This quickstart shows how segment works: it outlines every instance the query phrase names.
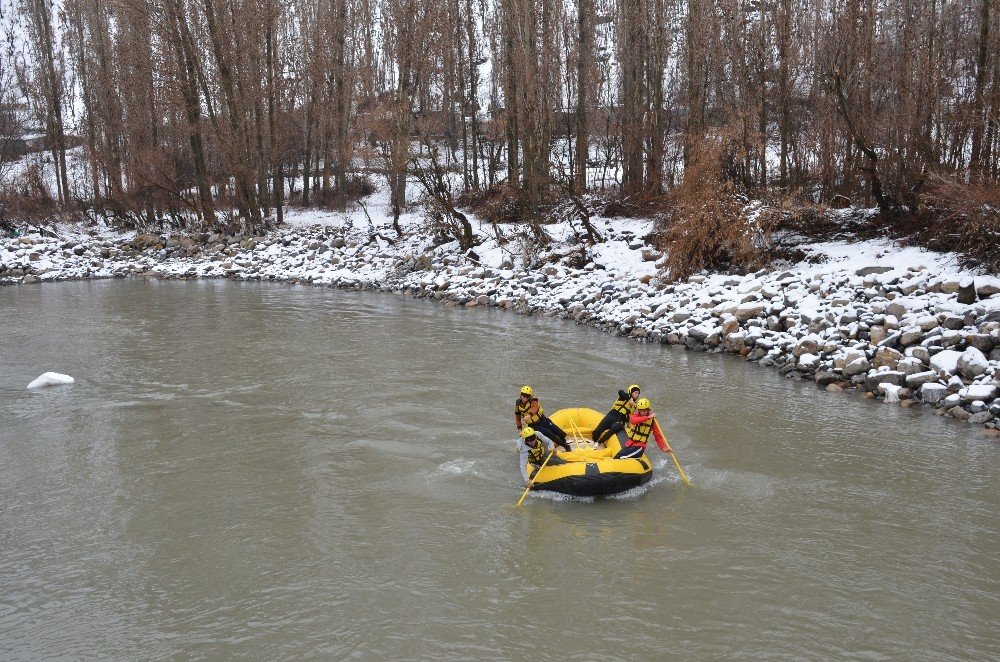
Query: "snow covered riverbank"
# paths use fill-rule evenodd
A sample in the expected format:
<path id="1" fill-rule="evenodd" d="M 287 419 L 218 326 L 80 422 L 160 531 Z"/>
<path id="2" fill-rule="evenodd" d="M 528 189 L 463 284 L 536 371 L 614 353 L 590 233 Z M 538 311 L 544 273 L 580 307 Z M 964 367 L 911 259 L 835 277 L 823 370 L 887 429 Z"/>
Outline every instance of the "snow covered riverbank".
<path id="1" fill-rule="evenodd" d="M 141 277 L 170 278 L 224 277 L 245 280 L 265 280 L 400 292 L 466 306 L 492 306 L 569 319 L 643 341 L 679 344 L 698 350 L 735 353 L 797 379 L 809 379 L 828 391 L 857 388 L 867 396 L 906 406 L 923 403 L 942 413 L 996 430 L 1000 416 L 1000 279 L 961 271 L 953 257 L 878 241 L 803 245 L 807 258 L 796 264 L 746 275 L 704 274 L 673 285 L 658 277 L 660 254 L 644 243 L 652 223 L 634 219 L 595 219 L 605 238 L 581 259 L 582 246 L 570 224 L 546 225 L 553 242 L 543 249 L 506 229 L 476 223 L 477 245 L 471 253 L 460 251 L 456 242 L 439 243 L 417 215 L 404 216 L 404 238 L 398 239 L 384 218 L 374 227 L 365 215 L 305 212 L 290 215 L 288 225 L 264 237 L 224 237 L 217 235 L 137 235 L 67 227 L 57 230 L 58 238 L 34 233 L 0 241 L 0 284 L 11 285 L 84 278 Z"/>

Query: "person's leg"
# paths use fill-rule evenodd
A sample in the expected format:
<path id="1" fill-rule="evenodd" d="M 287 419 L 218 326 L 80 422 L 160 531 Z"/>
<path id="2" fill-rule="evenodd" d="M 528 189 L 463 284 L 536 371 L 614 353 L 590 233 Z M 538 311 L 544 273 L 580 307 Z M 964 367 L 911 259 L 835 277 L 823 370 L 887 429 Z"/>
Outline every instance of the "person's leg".
<path id="1" fill-rule="evenodd" d="M 542 416 L 533 426 L 536 430 L 540 430 L 550 439 L 558 445 L 570 450 L 570 448 L 566 442 L 566 433 L 557 426 L 547 417 Z"/>
<path id="2" fill-rule="evenodd" d="M 592 432 L 592 440 L 600 442 L 602 437 L 610 428 L 613 423 L 617 421 L 618 415 L 616 411 L 613 410 L 604 416 Z"/>
<path id="3" fill-rule="evenodd" d="M 615 459 L 622 459 L 637 458 L 643 454 L 644 450 L 643 446 L 623 446 L 621 451 L 615 455 Z"/>
<path id="4" fill-rule="evenodd" d="M 624 430 L 624 417 L 618 416 L 608 427 L 602 434 L 600 438 L 596 437 L 594 438 L 600 443 L 605 443 L 608 438 L 613 434 L 615 434 Z"/>

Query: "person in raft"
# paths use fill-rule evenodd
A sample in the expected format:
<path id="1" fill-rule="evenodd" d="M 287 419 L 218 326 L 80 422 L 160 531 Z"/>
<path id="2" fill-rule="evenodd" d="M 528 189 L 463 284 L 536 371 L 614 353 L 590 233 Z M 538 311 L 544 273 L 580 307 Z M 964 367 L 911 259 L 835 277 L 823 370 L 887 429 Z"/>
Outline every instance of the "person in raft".
<path id="1" fill-rule="evenodd" d="M 660 450 L 668 453 L 672 452 L 667 444 L 660 431 L 658 425 L 653 425 L 657 418 L 651 411 L 649 398 L 640 398 L 636 403 L 636 409 L 630 416 L 623 431 L 618 432 L 618 437 L 621 442 L 622 448 L 614 457 L 620 459 L 637 457 L 644 453 L 650 434 L 652 433 Z"/>
<path id="2" fill-rule="evenodd" d="M 551 451 L 552 454 L 546 466 L 566 464 L 565 460 L 559 457 L 555 452 L 555 445 L 529 426 L 523 426 L 520 432 L 521 439 L 518 444 L 519 450 L 519 464 L 526 486 L 530 488 L 533 484 L 533 480 Z M 528 464 L 534 465 L 534 470 L 528 475 Z"/>
<path id="3" fill-rule="evenodd" d="M 567 450 L 571 450 L 566 441 L 566 433 L 545 415 L 538 398 L 534 394 L 533 389 L 529 386 L 523 386 L 520 391 L 520 395 L 514 406 L 515 425 L 520 433 L 524 426 L 530 426 L 558 445 Z"/>
<path id="4" fill-rule="evenodd" d="M 592 439 L 598 443 L 604 443 L 609 436 L 622 430 L 633 412 L 640 393 L 640 385 L 632 384 L 626 390 L 619 390 L 617 399 L 610 410 L 595 428 L 592 434 Z"/>

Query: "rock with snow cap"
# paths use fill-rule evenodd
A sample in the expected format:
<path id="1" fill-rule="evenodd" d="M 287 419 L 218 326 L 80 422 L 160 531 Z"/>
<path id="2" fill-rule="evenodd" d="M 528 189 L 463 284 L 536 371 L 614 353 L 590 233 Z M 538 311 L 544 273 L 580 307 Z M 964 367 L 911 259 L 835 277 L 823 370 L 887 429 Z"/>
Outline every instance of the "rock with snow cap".
<path id="1" fill-rule="evenodd" d="M 923 401 L 929 404 L 936 404 L 943 401 L 947 395 L 948 388 L 942 384 L 933 382 L 923 383 L 919 390 L 919 393 Z"/>
<path id="2" fill-rule="evenodd" d="M 905 389 L 898 385 L 890 383 L 880 383 L 878 386 L 878 391 L 884 394 L 884 403 L 898 403 L 900 400 L 900 393 Z"/>
<path id="3" fill-rule="evenodd" d="M 978 384 L 962 388 L 958 394 L 964 403 L 971 403 L 977 401 L 987 401 L 992 400 L 998 396 L 998 387 L 991 384 Z"/>
<path id="4" fill-rule="evenodd" d="M 966 379 L 973 379 L 986 373 L 989 368 L 989 361 L 980 350 L 973 347 L 969 347 L 959 357 L 956 363 L 957 373 Z"/>

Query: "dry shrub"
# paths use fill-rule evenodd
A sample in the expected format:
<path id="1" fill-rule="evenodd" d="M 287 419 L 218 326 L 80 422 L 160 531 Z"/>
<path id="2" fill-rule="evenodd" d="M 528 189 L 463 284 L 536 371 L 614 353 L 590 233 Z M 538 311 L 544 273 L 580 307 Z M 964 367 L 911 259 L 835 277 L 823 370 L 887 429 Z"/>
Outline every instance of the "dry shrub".
<path id="1" fill-rule="evenodd" d="M 51 218 L 59 213 L 59 205 L 48 190 L 42 175 L 42 168 L 37 165 L 30 165 L 0 191 L 0 218 L 5 229 L 12 229 L 15 223 L 37 223 Z"/>
<path id="2" fill-rule="evenodd" d="M 958 252 L 966 266 L 983 268 L 993 273 L 1000 273 L 1000 183 L 993 181 L 965 182 L 953 176 L 934 174 L 928 176 L 925 186 L 920 196 L 922 210 L 897 222 L 896 231 L 914 237 L 921 244 L 935 250 Z"/>
<path id="3" fill-rule="evenodd" d="M 672 192 L 670 209 L 658 217 L 657 228 L 660 232 L 660 245 L 668 250 L 667 266 L 671 280 L 683 279 L 703 269 L 720 270 L 747 270 L 757 268 L 768 261 L 764 249 L 772 218 L 759 218 L 745 213 L 746 202 L 735 195 L 733 184 L 723 177 L 724 148 L 721 142 L 705 139 L 698 145 L 688 163 L 682 183 Z"/>
<path id="4" fill-rule="evenodd" d="M 533 214 L 531 206 L 522 192 L 504 183 L 500 183 L 478 191 L 464 191 L 457 199 L 457 206 L 470 209 L 484 220 L 490 223 L 513 223 L 533 220 Z"/>

